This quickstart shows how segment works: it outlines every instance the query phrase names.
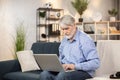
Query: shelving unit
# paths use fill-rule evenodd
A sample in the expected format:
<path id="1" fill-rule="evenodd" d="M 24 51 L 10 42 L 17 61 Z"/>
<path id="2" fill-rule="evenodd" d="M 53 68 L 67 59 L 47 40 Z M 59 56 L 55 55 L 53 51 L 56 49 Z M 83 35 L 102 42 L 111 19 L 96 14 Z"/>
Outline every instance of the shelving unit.
<path id="1" fill-rule="evenodd" d="M 38 8 L 36 11 L 36 38 L 37 42 L 44 41 L 45 41 L 49 42 L 51 37 L 54 38 L 56 38 L 56 36 L 59 40 L 60 33 L 60 29 L 58 23 L 58 22 L 60 18 L 64 13 L 64 10 L 63 9 L 49 8 Z M 40 11 L 42 13 L 42 12 L 46 12 L 45 13 L 45 17 L 40 17 Z M 43 13 L 42 16 L 43 15 L 44 15 Z"/>
<path id="2" fill-rule="evenodd" d="M 120 40 L 120 21 L 113 21 L 115 22 L 107 21 L 102 21 L 98 22 L 90 22 L 76 23 L 76 24 L 78 27 L 79 28 L 85 32 L 89 35 L 91 36 L 94 41 L 101 40 Z"/>
<path id="3" fill-rule="evenodd" d="M 119 40 L 120 40 L 120 21 L 114 21 L 116 22 L 111 21 L 110 23 L 109 21 L 109 26 L 113 29 L 111 30 L 113 31 L 109 30 L 109 39 L 112 40 L 110 39 L 114 40 L 112 39 Z"/>

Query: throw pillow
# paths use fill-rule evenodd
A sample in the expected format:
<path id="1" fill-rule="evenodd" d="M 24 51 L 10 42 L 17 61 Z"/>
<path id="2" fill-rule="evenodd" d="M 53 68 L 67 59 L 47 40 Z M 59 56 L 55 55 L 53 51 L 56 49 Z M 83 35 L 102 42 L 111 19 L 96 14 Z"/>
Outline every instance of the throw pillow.
<path id="1" fill-rule="evenodd" d="M 18 61 L 19 61 L 22 71 L 22 72 L 36 70 L 40 70 L 40 69 L 37 63 L 36 62 L 34 57 L 33 54 L 32 50 L 24 50 L 26 51 L 21 51 L 17 52 Z"/>

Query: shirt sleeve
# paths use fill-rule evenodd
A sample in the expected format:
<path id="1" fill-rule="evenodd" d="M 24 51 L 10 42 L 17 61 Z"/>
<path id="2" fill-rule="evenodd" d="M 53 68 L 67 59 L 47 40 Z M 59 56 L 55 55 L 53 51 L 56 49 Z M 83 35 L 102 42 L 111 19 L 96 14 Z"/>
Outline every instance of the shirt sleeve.
<path id="1" fill-rule="evenodd" d="M 100 62 L 96 48 L 94 43 L 93 40 L 92 40 L 88 38 L 89 39 L 85 39 L 85 40 L 81 42 L 82 47 L 81 48 L 83 54 L 85 59 L 86 60 L 80 63 L 76 63 L 75 65 L 75 69 L 77 70 L 81 70 L 88 71 L 95 70 L 99 67 L 100 63 Z"/>
<path id="2" fill-rule="evenodd" d="M 62 60 L 64 56 L 62 53 L 63 51 L 63 46 L 64 48 L 63 43 L 62 41 L 59 47 L 59 60 L 62 64 Z"/>

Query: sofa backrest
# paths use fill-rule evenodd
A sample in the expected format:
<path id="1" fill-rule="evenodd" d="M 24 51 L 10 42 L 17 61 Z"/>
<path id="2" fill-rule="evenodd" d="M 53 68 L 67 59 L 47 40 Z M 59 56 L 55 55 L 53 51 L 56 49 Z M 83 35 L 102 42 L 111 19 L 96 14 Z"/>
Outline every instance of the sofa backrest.
<path id="1" fill-rule="evenodd" d="M 58 51 L 60 43 L 56 42 L 36 42 L 35 44 L 34 42 L 31 48 L 31 50 L 32 50 L 34 54 L 47 54 L 45 53 L 50 54 L 55 54 L 59 55 L 59 49 Z"/>
<path id="2" fill-rule="evenodd" d="M 37 43 L 33 43 L 31 49 L 32 50 L 34 54 L 47 54 L 45 53 L 50 54 L 55 54 L 59 55 L 59 48 L 60 42 L 35 42 Z M 96 45 L 97 45 L 96 41 L 95 44 Z"/>

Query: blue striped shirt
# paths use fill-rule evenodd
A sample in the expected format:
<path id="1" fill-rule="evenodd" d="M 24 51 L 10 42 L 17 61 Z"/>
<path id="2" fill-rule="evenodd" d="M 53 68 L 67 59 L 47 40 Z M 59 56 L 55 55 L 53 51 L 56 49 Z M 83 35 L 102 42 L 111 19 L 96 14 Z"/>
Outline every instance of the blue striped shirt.
<path id="1" fill-rule="evenodd" d="M 87 72 L 92 76 L 94 75 L 95 70 L 99 67 L 100 63 L 100 62 L 97 52 L 94 42 L 87 34 L 81 31 L 78 31 L 78 29 L 74 37 L 72 42 L 70 42 L 67 38 L 63 38 L 63 39 L 60 45 L 59 50 L 59 58 L 62 64 L 73 64 L 75 65 L 75 69 L 78 70 L 83 70 Z"/>

